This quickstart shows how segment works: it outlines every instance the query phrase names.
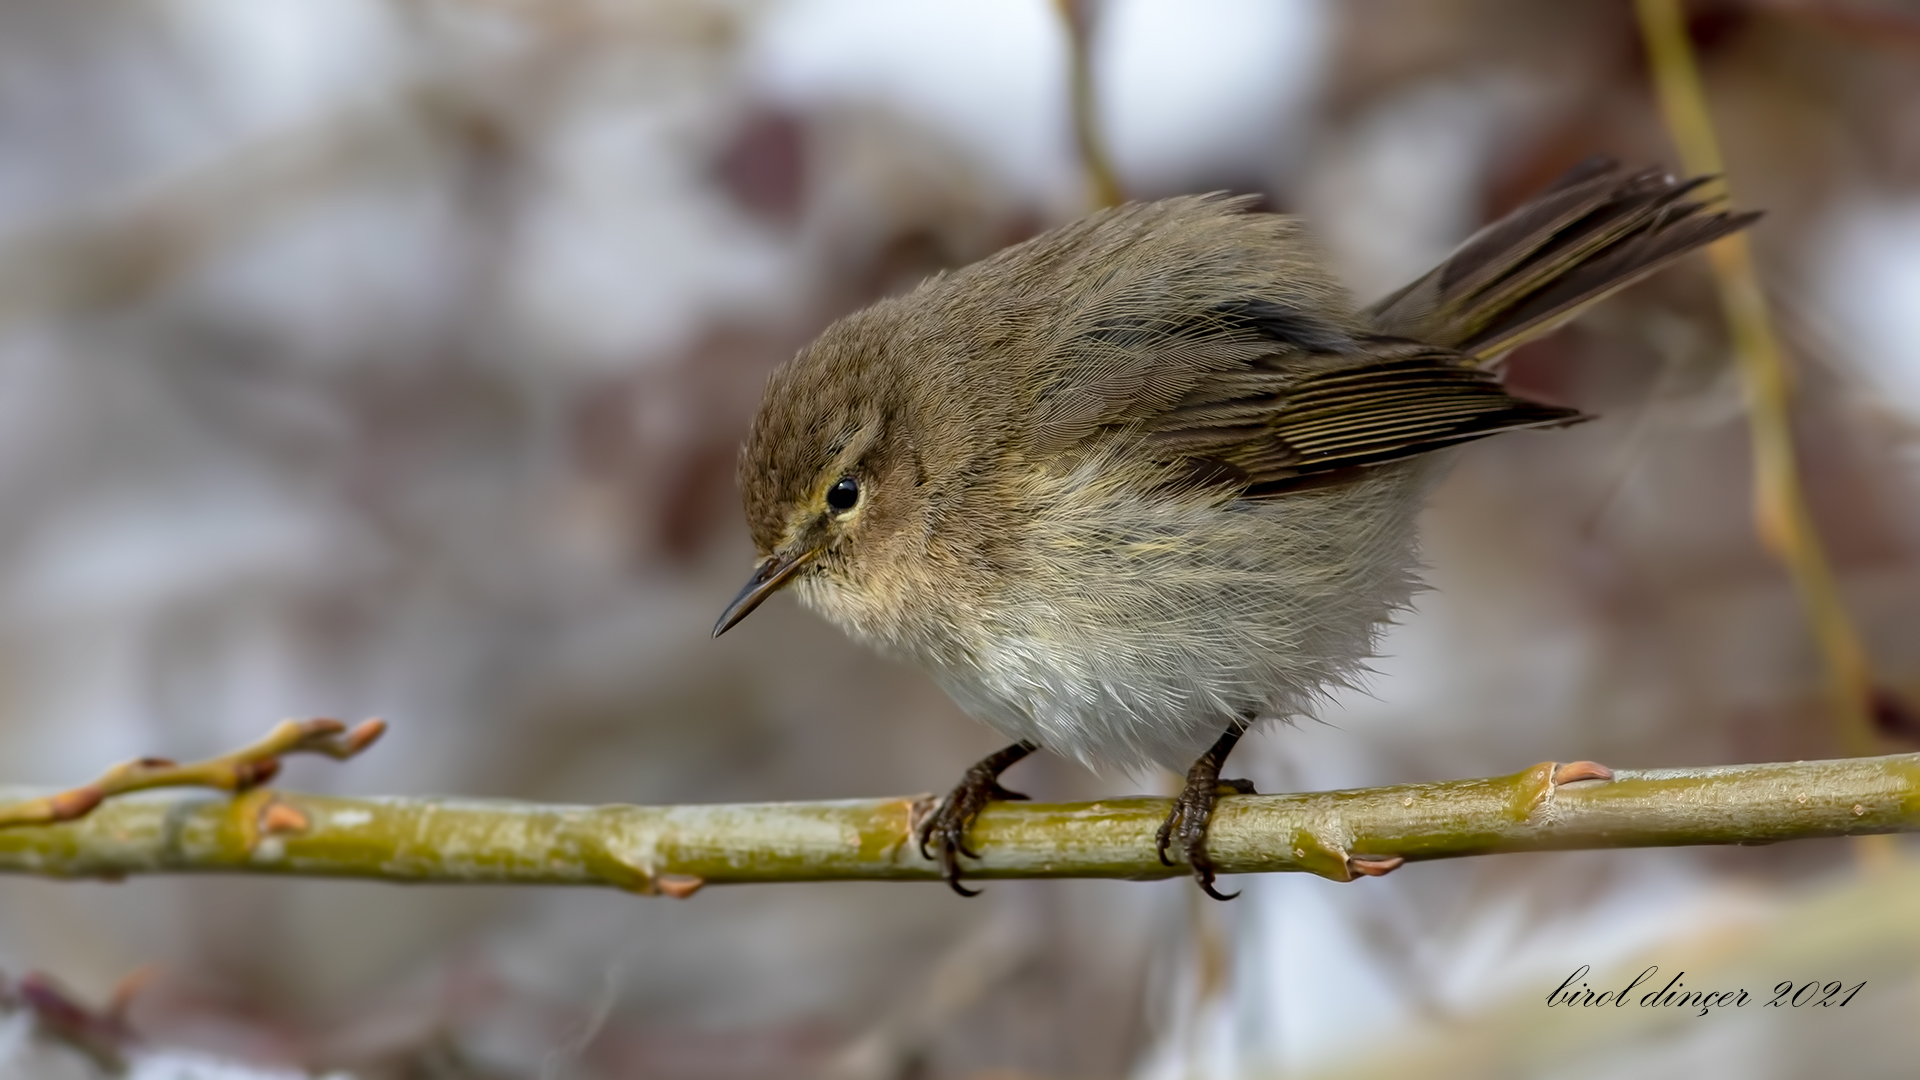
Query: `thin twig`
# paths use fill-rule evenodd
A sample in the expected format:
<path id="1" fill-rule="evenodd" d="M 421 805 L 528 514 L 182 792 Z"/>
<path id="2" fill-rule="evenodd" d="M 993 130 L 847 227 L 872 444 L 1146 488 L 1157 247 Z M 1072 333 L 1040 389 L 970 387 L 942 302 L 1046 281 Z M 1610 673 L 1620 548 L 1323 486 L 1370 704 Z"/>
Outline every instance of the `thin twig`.
<path id="1" fill-rule="evenodd" d="M 145 981 L 151 969 L 141 969 L 123 981 L 104 1010 L 92 1008 L 77 999 L 52 977 L 40 972 L 30 972 L 10 988 L 0 979 L 0 1013 L 23 1011 L 30 1017 L 34 1033 L 44 1039 L 72 1049 L 88 1059 L 100 1074 L 118 1076 L 128 1072 L 127 1052 L 139 1042 L 125 1017 L 130 997 Z"/>
<path id="2" fill-rule="evenodd" d="M 776 804 L 599 807 L 428 799 L 330 797 L 260 789 L 237 800 L 186 794 L 112 800 L 78 822 L 0 830 L 0 872 L 113 879 L 132 874 L 234 872 L 415 882 L 598 885 L 683 898 L 708 884 L 829 880 L 939 880 L 939 865 L 919 856 L 909 829 L 931 798 Z M 1816 837 L 1920 831 L 1920 753 L 1872 758 L 1615 773 L 1590 763 L 1543 764 L 1503 777 L 1319 793 L 1224 797 L 1209 832 L 1209 850 L 1224 873 L 1307 872 L 1342 881 L 1385 873 L 1406 862 L 1541 850 L 1767 843 Z M 975 877 L 1158 879 L 1186 873 L 1158 862 L 1153 836 L 1170 807 L 1167 799 L 1137 797 L 1067 805 L 995 803 L 979 818 L 971 838 L 984 857 L 966 868 Z"/>
<path id="3" fill-rule="evenodd" d="M 385 721 L 371 718 L 349 731 L 343 722 L 324 718 L 281 722 L 266 737 L 246 747 L 203 761 L 182 765 L 164 758 L 141 758 L 114 766 L 93 782 L 55 794 L 0 805 L 0 829 L 72 821 L 92 813 L 107 798 L 141 790 L 172 787 L 210 788 L 230 792 L 246 791 L 268 781 L 279 772 L 282 756 L 299 753 L 320 754 L 345 761 L 367 748 L 385 732 Z"/>
<path id="4" fill-rule="evenodd" d="M 1069 50 L 1069 78 L 1072 118 L 1077 149 L 1086 177 L 1091 201 L 1095 209 L 1116 206 L 1126 201 L 1100 128 L 1091 60 L 1092 0 L 1055 0 L 1055 7 L 1067 34 Z"/>
<path id="5" fill-rule="evenodd" d="M 1869 755 L 1879 748 L 1872 727 L 1873 682 L 1866 651 L 1849 618 L 1810 514 L 1797 464 L 1791 425 L 1792 379 L 1775 335 L 1746 234 L 1734 233 L 1709 248 L 1726 320 L 1746 384 L 1755 469 L 1753 506 L 1762 542 L 1785 562 L 1796 583 L 1824 659 L 1831 706 L 1845 753 Z M 1637 0 L 1638 15 L 1666 123 L 1688 172 L 1723 177 L 1725 171 L 1679 0 Z"/>

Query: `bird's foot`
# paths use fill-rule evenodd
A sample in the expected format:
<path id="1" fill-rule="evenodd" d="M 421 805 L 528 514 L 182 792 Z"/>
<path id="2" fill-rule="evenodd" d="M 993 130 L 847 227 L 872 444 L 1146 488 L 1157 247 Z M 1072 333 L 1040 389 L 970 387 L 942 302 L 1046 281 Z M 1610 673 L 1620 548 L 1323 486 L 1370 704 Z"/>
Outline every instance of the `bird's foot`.
<path id="1" fill-rule="evenodd" d="M 1175 865 L 1167 853 L 1177 838 L 1181 853 L 1189 865 L 1200 888 L 1210 897 L 1224 901 L 1237 897 L 1240 893 L 1224 894 L 1214 888 L 1216 869 L 1205 847 L 1207 829 L 1219 796 L 1230 794 L 1257 794 L 1253 785 L 1249 780 L 1221 780 L 1218 775 L 1219 765 L 1203 757 L 1189 772 L 1185 786 L 1156 834 L 1157 854 L 1164 865 Z"/>
<path id="2" fill-rule="evenodd" d="M 977 763 L 969 769 L 959 784 L 947 794 L 917 826 L 915 836 L 922 857 L 931 859 L 937 857 L 942 866 L 942 877 L 955 892 L 963 896 L 975 896 L 979 893 L 960 884 L 961 871 L 959 856 L 979 859 L 979 854 L 966 845 L 967 835 L 980 813 L 993 801 L 1025 801 L 1029 796 L 1004 788 L 998 781 L 999 773 L 1037 748 L 1029 744 L 1015 744 Z"/>

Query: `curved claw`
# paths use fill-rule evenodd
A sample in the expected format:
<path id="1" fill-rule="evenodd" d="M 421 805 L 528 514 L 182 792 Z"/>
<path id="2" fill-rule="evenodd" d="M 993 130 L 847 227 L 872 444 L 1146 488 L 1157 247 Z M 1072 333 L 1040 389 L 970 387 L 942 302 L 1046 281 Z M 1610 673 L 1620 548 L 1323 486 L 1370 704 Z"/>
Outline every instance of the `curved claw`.
<path id="1" fill-rule="evenodd" d="M 1222 780 L 1218 778 L 1218 761 L 1203 758 L 1189 774 L 1186 784 L 1156 834 L 1156 850 L 1163 865 L 1176 865 L 1167 855 L 1177 833 L 1182 852 L 1201 891 L 1215 900 L 1226 901 L 1236 898 L 1240 893 L 1221 893 L 1214 886 L 1216 871 L 1206 849 L 1206 834 L 1219 796 L 1225 794 L 1254 794 L 1252 783 L 1244 780 Z"/>
<path id="2" fill-rule="evenodd" d="M 1209 871 L 1204 877 L 1196 872 L 1196 879 L 1199 886 L 1206 895 L 1218 901 L 1230 901 L 1237 898 L 1242 894 L 1238 891 L 1225 894 L 1218 892 L 1214 887 L 1212 881 L 1213 875 Z"/>
<path id="3" fill-rule="evenodd" d="M 936 803 L 916 825 L 914 831 L 917 850 L 923 859 L 932 860 L 935 856 L 929 849 L 944 800 Z"/>
<path id="4" fill-rule="evenodd" d="M 930 860 L 938 859 L 942 868 L 942 876 L 949 884 L 964 895 L 970 894 L 957 885 L 959 871 L 958 862 L 955 854 L 956 844 L 951 835 L 946 807 L 949 800 L 942 800 L 916 830 L 917 847 L 922 858 Z M 929 847 L 934 841 L 938 833 L 937 856 Z"/>
<path id="5" fill-rule="evenodd" d="M 979 890 L 969 889 L 960 883 L 960 868 L 956 850 L 965 851 L 964 846 L 954 842 L 948 837 L 943 837 L 939 857 L 942 868 L 942 876 L 950 888 L 960 896 L 968 897 L 979 895 Z"/>
<path id="6" fill-rule="evenodd" d="M 979 892 L 960 885 L 960 856 L 979 859 L 981 855 L 967 844 L 967 835 L 980 813 L 993 801 L 1020 801 L 1029 799 L 1027 794 L 1006 790 L 996 781 L 999 772 L 1032 752 L 1038 746 L 1030 743 L 1020 743 L 1001 751 L 970 768 L 961 782 L 938 803 L 916 829 L 917 846 L 923 859 L 938 859 L 942 870 L 942 877 L 955 892 L 963 896 L 976 896 Z"/>

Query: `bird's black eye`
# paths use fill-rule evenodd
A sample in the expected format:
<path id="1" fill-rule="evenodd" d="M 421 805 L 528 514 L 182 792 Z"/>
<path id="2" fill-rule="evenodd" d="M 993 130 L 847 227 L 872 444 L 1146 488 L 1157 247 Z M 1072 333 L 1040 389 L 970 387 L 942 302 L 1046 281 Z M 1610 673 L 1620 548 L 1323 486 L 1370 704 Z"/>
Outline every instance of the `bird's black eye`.
<path id="1" fill-rule="evenodd" d="M 828 506 L 837 513 L 844 513 L 850 510 L 858 503 L 860 496 L 860 488 L 858 482 L 850 477 L 841 477 L 828 491 L 825 497 Z"/>

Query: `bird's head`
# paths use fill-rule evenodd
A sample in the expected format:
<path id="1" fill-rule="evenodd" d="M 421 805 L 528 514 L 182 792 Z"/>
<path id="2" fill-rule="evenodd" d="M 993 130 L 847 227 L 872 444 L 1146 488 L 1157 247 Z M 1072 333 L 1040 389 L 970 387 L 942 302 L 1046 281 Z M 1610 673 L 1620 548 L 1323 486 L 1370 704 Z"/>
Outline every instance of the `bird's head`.
<path id="1" fill-rule="evenodd" d="M 924 520 L 923 476 L 903 414 L 905 393 L 886 379 L 878 351 L 889 347 L 858 317 L 835 326 L 773 375 L 739 459 L 739 481 L 750 531 L 760 560 L 751 578 L 715 624 L 715 637 L 731 628 L 777 591 L 791 584 L 815 607 L 856 630 L 868 621 L 856 613 L 886 601 L 901 575 L 912 570 L 913 523 Z"/>

